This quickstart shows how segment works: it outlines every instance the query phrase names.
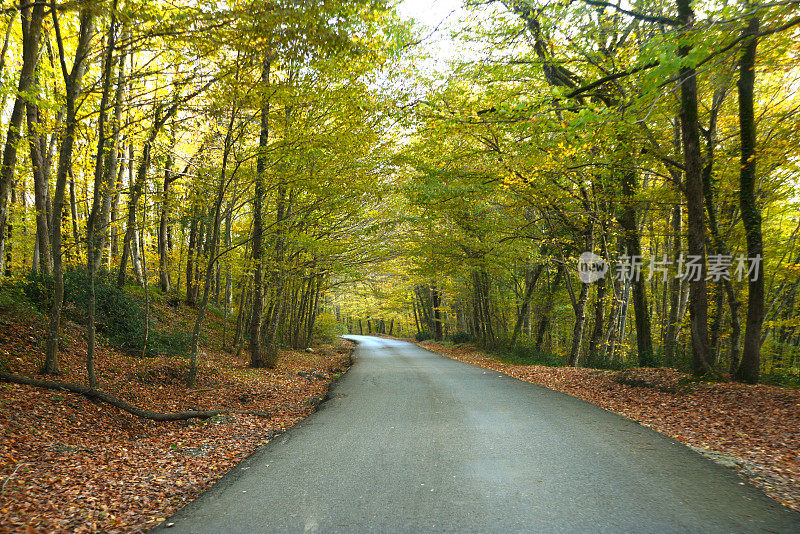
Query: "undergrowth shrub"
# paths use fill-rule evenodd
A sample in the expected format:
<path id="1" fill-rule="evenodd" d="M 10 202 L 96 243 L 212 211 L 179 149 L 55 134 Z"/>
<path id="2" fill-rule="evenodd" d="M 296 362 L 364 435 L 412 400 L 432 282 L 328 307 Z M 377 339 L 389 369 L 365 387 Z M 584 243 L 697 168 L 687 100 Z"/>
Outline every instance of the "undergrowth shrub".
<path id="1" fill-rule="evenodd" d="M 415 334 L 415 340 L 419 342 L 429 340 L 433 338 L 432 334 L 426 331 L 420 331 Z"/>
<path id="2" fill-rule="evenodd" d="M 0 285 L 0 314 L 7 314 L 15 316 L 20 316 L 32 318 L 40 314 L 27 295 L 23 288 L 23 284 L 17 283 L 4 283 Z"/>
<path id="3" fill-rule="evenodd" d="M 313 328 L 313 337 L 319 341 L 328 342 L 334 339 L 343 333 L 341 325 L 337 321 L 334 315 L 329 313 L 321 313 L 316 319 Z"/>
<path id="4" fill-rule="evenodd" d="M 458 344 L 467 343 L 473 340 L 469 333 L 463 331 L 459 331 L 451 336 L 451 340 L 454 344 Z"/>
<path id="5" fill-rule="evenodd" d="M 538 350 L 532 345 L 524 343 L 520 343 L 511 348 L 506 345 L 499 345 L 488 347 L 487 348 L 497 359 L 505 363 L 517 365 L 565 366 L 567 363 L 565 357 L 545 350 Z"/>
<path id="6" fill-rule="evenodd" d="M 119 288 L 116 283 L 116 279 L 110 272 L 103 270 L 97 274 L 95 281 L 96 317 L 98 331 L 125 352 L 141 356 L 144 346 L 146 329 L 143 290 L 132 291 L 128 288 Z M 155 320 L 157 316 L 151 309 L 151 314 L 145 356 L 153 356 L 161 354 L 172 356 L 184 356 L 188 354 L 189 340 L 189 333 L 181 330 L 169 330 L 160 328 Z M 90 298 L 90 291 L 88 275 L 82 268 L 67 268 L 64 273 L 64 304 L 73 304 L 80 314 L 80 319 L 84 321 Z M 29 298 L 45 311 L 52 305 L 53 285 L 52 278 L 40 273 L 32 273 L 23 286 L 23 290 Z M 163 302 L 163 298 L 154 302 Z"/>
<path id="7" fill-rule="evenodd" d="M 762 374 L 759 381 L 764 384 L 797 389 L 800 389 L 800 369 L 794 368 L 790 368 L 779 371 L 774 371 Z"/>
<path id="8" fill-rule="evenodd" d="M 31 272 L 23 281 L 21 286 L 24 293 L 31 302 L 41 311 L 47 312 L 52 307 L 52 298 L 54 290 L 53 278 L 39 272 Z"/>

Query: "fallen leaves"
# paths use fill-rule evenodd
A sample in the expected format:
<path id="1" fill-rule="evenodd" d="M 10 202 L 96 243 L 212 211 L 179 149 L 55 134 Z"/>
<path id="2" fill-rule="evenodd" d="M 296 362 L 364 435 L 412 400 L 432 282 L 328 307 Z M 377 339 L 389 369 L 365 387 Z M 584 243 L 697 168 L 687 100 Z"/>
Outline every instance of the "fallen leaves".
<path id="1" fill-rule="evenodd" d="M 144 532 L 186 504 L 261 445 L 313 412 L 332 380 L 348 367 L 350 347 L 345 343 L 319 346 L 314 352 L 282 351 L 277 369 L 248 369 L 246 356 L 237 357 L 222 351 L 217 328 L 210 329 L 197 388 L 188 391 L 182 383 L 183 361 L 166 358 L 135 359 L 117 352 L 105 345 L 100 348 L 101 388 L 127 401 L 151 409 L 168 412 L 192 409 L 233 409 L 266 411 L 273 415 L 268 419 L 245 415 L 222 415 L 208 420 L 161 423 L 140 419 L 105 404 L 97 404 L 79 395 L 12 384 L 0 384 L 0 480 L 5 485 L 0 493 L 0 532 Z M 41 349 L 27 339 L 41 327 L 33 324 L 14 324 L 3 332 L 14 358 L 2 361 L 12 372 L 34 377 Z M 61 359 L 62 381 L 84 382 L 82 329 L 73 323 L 65 325 Z M 191 321 L 187 308 L 180 311 L 188 317 L 174 320 Z"/>

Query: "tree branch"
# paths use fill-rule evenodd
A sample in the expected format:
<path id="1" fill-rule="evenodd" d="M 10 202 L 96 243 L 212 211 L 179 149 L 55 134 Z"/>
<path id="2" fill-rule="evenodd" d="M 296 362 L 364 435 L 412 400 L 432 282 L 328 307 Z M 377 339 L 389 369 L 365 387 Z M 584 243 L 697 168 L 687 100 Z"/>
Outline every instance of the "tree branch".
<path id="1" fill-rule="evenodd" d="M 97 399 L 141 418 L 162 422 L 176 421 L 192 419 L 208 419 L 215 416 L 229 414 L 255 415 L 261 417 L 270 417 L 270 413 L 258 411 L 223 410 L 213 411 L 199 411 L 195 410 L 171 413 L 163 413 L 140 408 L 100 390 L 76 384 L 34 379 L 0 372 L 0 381 L 14 383 L 47 389 L 66 391 L 79 394 L 92 399 Z"/>
<path id="2" fill-rule="evenodd" d="M 617 5 L 607 2 L 599 0 L 581 0 L 585 3 L 597 7 L 606 7 L 611 8 L 630 17 L 643 21 L 663 24 L 676 27 L 681 26 L 681 23 L 677 20 L 668 17 L 657 15 L 649 15 L 625 9 Z"/>

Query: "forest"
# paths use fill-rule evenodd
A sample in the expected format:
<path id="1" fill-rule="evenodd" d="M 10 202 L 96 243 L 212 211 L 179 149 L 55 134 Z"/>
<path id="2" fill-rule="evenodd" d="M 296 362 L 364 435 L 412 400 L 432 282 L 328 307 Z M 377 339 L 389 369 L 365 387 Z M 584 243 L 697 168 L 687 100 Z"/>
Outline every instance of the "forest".
<path id="1" fill-rule="evenodd" d="M 705 376 L 724 376 L 753 384 L 763 377 L 782 383 L 796 383 L 799 334 L 797 327 L 798 245 L 798 14 L 796 3 L 634 2 L 630 5 L 585 0 L 558 2 L 466 2 L 478 15 L 462 26 L 459 37 L 467 44 L 468 59 L 454 62 L 416 104 L 408 126 L 413 133 L 392 160 L 404 194 L 398 199 L 407 215 L 399 223 L 402 240 L 383 281 L 362 287 L 362 297 L 347 308 L 352 316 L 379 315 L 378 331 L 396 314 L 422 338 L 469 340 L 519 361 L 606 368 L 667 366 Z M 584 282 L 577 268 L 583 252 L 600 261 L 606 276 Z M 373 331 L 357 322 L 348 331 Z M 402 290 L 379 291 L 399 282 Z"/>
<path id="2" fill-rule="evenodd" d="M 340 332 L 414 332 L 420 338 L 452 337 L 537 360 L 596 367 L 667 366 L 754 383 L 763 375 L 798 378 L 798 240 L 798 16 L 796 3 L 639 2 L 629 5 L 593 1 L 468 1 L 466 7 L 479 15 L 459 28 L 457 37 L 471 52 L 451 61 L 445 74 L 415 69 L 417 39 L 389 2 L 199 2 L 179 8 L 167 2 L 113 0 L 109 2 L 34 2 L 4 7 L 2 52 L 3 148 L 0 184 L 0 266 L 5 284 L 18 284 L 48 307 L 47 340 L 40 369 L 44 374 L 59 374 L 58 337 L 64 306 L 78 305 L 85 315 L 87 385 L 96 387 L 96 325 L 99 319 L 130 350 L 188 357 L 194 382 L 205 312 L 210 304 L 232 320 L 230 346 L 248 353 L 252 367 L 274 367 L 278 346 L 305 347 L 318 326 Z M 125 292 L 146 299 L 153 287 L 172 301 L 184 301 L 198 310 L 191 332 L 167 334 L 151 327 L 146 302 L 140 303 L 142 318 L 113 317 Z M 583 251 L 603 262 L 607 276 L 585 284 L 576 265 Z"/>
<path id="3" fill-rule="evenodd" d="M 574 395 L 636 420 L 700 449 L 716 446 L 772 472 L 764 491 L 799 510 L 796 391 L 800 376 L 800 1 L 708 0 L 437 0 L 425 14 L 416 0 L 5 0 L 0 3 L 0 321 L 0 528 L 124 532 L 155 526 L 253 451 L 314 411 L 326 398 L 327 387 L 354 365 L 345 334 L 413 340 L 442 354 Z M 102 486 L 102 505 L 74 505 Z M 158 469 L 177 486 L 165 490 Z M 83 484 L 75 469 L 98 483 Z"/>

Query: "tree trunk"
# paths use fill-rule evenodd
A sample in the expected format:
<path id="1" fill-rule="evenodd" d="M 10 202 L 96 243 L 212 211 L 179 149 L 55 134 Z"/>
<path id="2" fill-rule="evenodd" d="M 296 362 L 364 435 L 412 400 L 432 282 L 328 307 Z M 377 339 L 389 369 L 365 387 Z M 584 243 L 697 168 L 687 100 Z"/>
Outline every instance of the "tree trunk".
<path id="1" fill-rule="evenodd" d="M 114 102 L 114 114 L 113 118 L 111 140 L 105 153 L 106 157 L 104 168 L 104 184 L 101 213 L 99 245 L 107 257 L 107 267 L 109 271 L 117 253 L 117 237 L 111 224 L 115 225 L 118 212 L 119 185 L 124 167 L 119 164 L 120 146 L 120 133 L 122 118 L 122 111 L 125 85 L 124 72 L 126 54 L 126 49 L 122 48 L 120 52 Z M 126 34 L 123 33 L 123 41 Z"/>
<path id="2" fill-rule="evenodd" d="M 76 101 L 81 90 L 83 78 L 87 66 L 92 36 L 94 32 L 94 14 L 90 7 L 81 11 L 80 16 L 81 21 L 79 39 L 72 70 L 67 74 L 64 58 L 63 43 L 61 38 L 57 11 L 52 11 L 54 27 L 65 80 L 66 98 L 66 117 L 65 128 L 60 150 L 53 204 L 51 247 L 53 256 L 54 294 L 48 329 L 45 361 L 41 372 L 47 374 L 60 374 L 57 361 L 59 328 L 64 295 L 62 236 L 61 226 L 66 183 L 71 171 L 73 150 L 77 126 Z"/>
<path id="3" fill-rule="evenodd" d="M 80 255 L 80 247 L 81 241 L 78 226 L 78 217 L 77 201 L 76 197 L 74 173 L 70 169 L 69 180 L 70 210 L 70 214 L 72 234 L 72 247 L 68 247 L 68 250 L 72 250 L 76 255 Z"/>
<path id="4" fill-rule="evenodd" d="M 537 281 L 542 272 L 544 267 L 542 264 L 538 264 L 534 269 L 526 273 L 526 284 L 525 291 L 516 320 L 514 328 L 509 343 L 509 347 L 513 348 L 521 331 L 522 326 L 529 314 L 530 304 Z"/>
<path id="5" fill-rule="evenodd" d="M 631 285 L 637 335 L 638 364 L 642 367 L 650 367 L 654 365 L 654 358 L 652 342 L 651 325 L 645 281 L 640 272 L 631 272 Z M 622 170 L 622 192 L 624 197 L 622 211 L 618 219 L 624 233 L 626 252 L 632 259 L 641 258 L 641 247 L 637 216 L 634 201 L 634 197 L 638 182 L 635 168 L 632 161 Z"/>
<path id="6" fill-rule="evenodd" d="M 187 382 L 188 387 L 194 387 L 196 381 L 198 364 L 199 339 L 205 312 L 208 304 L 212 278 L 211 274 L 218 257 L 216 251 L 219 240 L 221 224 L 221 210 L 226 188 L 228 158 L 232 147 L 232 143 L 234 123 L 237 115 L 236 107 L 234 106 L 228 126 L 224 143 L 223 156 L 217 193 L 214 205 L 214 216 L 207 264 L 205 270 L 203 294 L 197 310 L 197 314 L 191 337 L 190 350 L 190 370 Z"/>
<path id="7" fill-rule="evenodd" d="M 440 341 L 442 338 L 442 322 L 440 305 L 441 307 L 441 298 L 440 293 L 436 287 L 435 282 L 431 286 L 431 294 L 433 317 L 433 335 L 435 340 Z"/>
<path id="8" fill-rule="evenodd" d="M 179 421 L 197 418 L 204 419 L 226 414 L 237 414 L 256 415 L 262 417 L 273 417 L 270 413 L 255 411 L 223 410 L 208 411 L 194 410 L 182 412 L 164 413 L 140 408 L 100 390 L 76 384 L 33 379 L 4 373 L 0 373 L 0 381 L 20 384 L 59 391 L 66 391 L 83 395 L 89 398 L 101 401 L 141 418 L 160 422 Z"/>
<path id="9" fill-rule="evenodd" d="M 171 289 L 171 281 L 169 269 L 167 236 L 169 212 L 169 199 L 170 185 L 172 181 L 172 170 L 174 163 L 174 157 L 170 154 L 167 159 L 165 167 L 162 194 L 160 208 L 158 238 L 159 266 L 159 280 L 162 293 L 168 293 Z"/>
<path id="10" fill-rule="evenodd" d="M 42 22 L 45 12 L 46 3 L 33 3 L 21 7 L 23 62 L 17 88 L 17 94 L 10 118 L 3 152 L 2 165 L 0 169 L 0 272 L 2 272 L 5 255 L 6 227 L 8 220 L 8 208 L 9 194 L 14 175 L 17 158 L 18 143 L 21 137 L 22 120 L 26 105 L 26 101 L 33 85 L 35 72 L 38 61 Z"/>
<path id="11" fill-rule="evenodd" d="M 198 217 L 196 212 L 197 208 L 193 206 L 190 213 L 189 235 L 187 253 L 187 260 L 185 276 L 186 280 L 186 303 L 193 307 L 196 303 L 194 297 L 194 262 L 195 250 L 198 246 L 197 242 L 198 236 Z"/>
<path id="12" fill-rule="evenodd" d="M 706 280 L 705 219 L 704 215 L 701 153 L 699 137 L 697 84 L 697 74 L 695 68 L 683 67 L 680 70 L 680 113 L 684 160 L 688 226 L 687 240 L 689 256 L 693 256 L 700 265 L 700 274 L 689 279 L 690 307 L 690 315 L 692 334 L 692 362 L 693 372 L 697 375 L 712 373 L 708 334 L 708 301 Z M 695 17 L 690 5 L 690 0 L 677 0 L 678 17 L 687 31 L 691 29 Z M 682 46 L 679 50 L 679 56 L 687 57 L 692 46 Z"/>
<path id="13" fill-rule="evenodd" d="M 540 354 L 544 341 L 544 336 L 550 322 L 550 317 L 554 304 L 556 295 L 562 276 L 562 270 L 558 269 L 549 293 L 544 307 L 540 313 L 540 318 L 536 330 L 537 334 L 535 347 L 535 351 Z"/>
<path id="14" fill-rule="evenodd" d="M 126 229 L 122 245 L 122 255 L 120 261 L 117 284 L 120 288 L 124 285 L 127 267 L 127 263 L 130 257 L 138 283 L 141 278 L 138 262 L 138 256 L 136 214 L 139 199 L 143 190 L 148 170 L 150 165 L 152 146 L 160 128 L 161 120 L 159 116 L 161 110 L 156 110 L 156 118 L 143 148 L 135 180 L 129 184 L 129 198 L 127 208 Z"/>
<path id="15" fill-rule="evenodd" d="M 253 263 L 253 296 L 249 347 L 251 355 L 250 366 L 257 368 L 266 367 L 269 363 L 265 358 L 262 336 L 261 327 L 264 310 L 264 272 L 263 205 L 265 193 L 265 181 L 268 161 L 266 151 L 268 147 L 270 103 L 266 96 L 270 81 L 270 72 L 271 64 L 269 59 L 265 59 L 262 64 L 261 81 L 263 85 L 264 97 L 264 103 L 260 113 L 259 153 L 257 159 L 257 169 L 255 180 L 253 203 L 252 259 Z"/>
<path id="16" fill-rule="evenodd" d="M 740 365 L 735 375 L 737 380 L 753 384 L 758 382 L 760 369 L 760 340 L 765 311 L 764 302 L 763 250 L 760 208 L 756 200 L 756 128 L 754 107 L 755 63 L 759 22 L 758 17 L 753 17 L 744 31 L 745 40 L 739 65 L 740 77 L 737 85 L 739 97 L 739 117 L 741 142 L 740 203 L 743 224 L 746 232 L 747 254 L 750 262 L 757 263 L 760 268 L 749 280 L 748 293 L 748 306 L 743 351 Z"/>
<path id="17" fill-rule="evenodd" d="M 143 147 L 135 180 L 130 185 L 130 195 L 128 206 L 127 226 L 123 242 L 123 250 L 119 270 L 117 283 L 120 288 L 124 283 L 127 266 L 128 256 L 134 257 L 135 247 L 130 245 L 136 236 L 136 213 L 138 202 L 143 190 L 151 163 L 153 146 L 157 137 L 165 124 L 176 113 L 180 101 L 176 99 L 166 110 L 163 102 L 156 106 L 153 122 Z M 137 275 L 137 281 L 141 283 L 140 274 L 137 263 L 134 258 L 134 270 Z M 131 150 L 130 159 L 132 159 L 132 147 Z"/>
<path id="18" fill-rule="evenodd" d="M 683 315 L 679 314 L 681 302 L 681 289 L 682 283 L 680 279 L 676 277 L 672 277 L 669 282 L 670 304 L 669 313 L 664 340 L 664 364 L 668 366 L 674 365 L 677 347 L 677 337 L 680 325 Z M 682 253 L 682 210 L 679 204 L 673 210 L 672 224 L 673 242 L 673 261 L 677 264 L 678 260 Z"/>
<path id="19" fill-rule="evenodd" d="M 276 192 L 275 244 L 273 248 L 275 267 L 269 283 L 272 289 L 272 303 L 266 317 L 266 330 L 262 333 L 264 346 L 264 352 L 263 359 L 267 367 L 274 368 L 278 360 L 278 330 L 283 321 L 286 305 L 286 299 L 284 294 L 286 283 L 286 255 L 287 223 L 292 211 L 292 196 L 288 188 L 285 173 L 279 171 Z M 289 131 L 293 110 L 292 106 L 286 106 L 284 110 L 285 123 L 284 128 L 284 145 L 287 132 Z M 284 146 L 284 151 L 289 147 Z"/>
<path id="20" fill-rule="evenodd" d="M 95 162 L 93 199 L 91 211 L 87 221 L 87 270 L 90 291 L 87 315 L 87 325 L 86 329 L 87 347 L 86 365 L 87 369 L 87 383 L 90 388 L 97 388 L 97 378 L 95 368 L 95 348 L 96 338 L 95 327 L 96 295 L 95 280 L 102 256 L 102 241 L 99 237 L 104 230 L 101 226 L 102 213 L 103 183 L 105 174 L 104 169 L 106 145 L 105 122 L 110 91 L 113 68 L 113 54 L 116 36 L 116 0 L 112 7 L 112 14 L 110 19 L 102 85 L 102 92 L 98 122 L 98 138 Z M 74 179 L 71 184 L 74 207 Z"/>
<path id="21" fill-rule="evenodd" d="M 594 322 L 593 328 L 589 343 L 589 348 L 588 352 L 589 356 L 588 366 L 596 366 L 600 364 L 603 344 L 605 308 L 606 282 L 606 278 L 601 278 L 597 281 L 596 288 Z"/>
<path id="22" fill-rule="evenodd" d="M 575 322 L 573 328 L 572 339 L 570 353 L 568 362 L 570 366 L 577 367 L 580 363 L 579 361 L 586 316 L 585 311 L 585 306 L 588 298 L 589 288 L 589 284 L 582 282 L 580 292 L 576 302 L 575 313 Z"/>
<path id="23" fill-rule="evenodd" d="M 27 102 L 27 114 L 28 136 L 34 185 L 34 200 L 36 211 L 36 253 L 39 257 L 33 261 L 42 272 L 49 276 L 52 275 L 52 256 L 50 248 L 50 215 L 48 211 L 48 205 L 50 178 L 49 156 L 46 152 L 47 146 L 45 137 L 39 133 L 41 119 L 40 110 L 37 102 Z"/>

